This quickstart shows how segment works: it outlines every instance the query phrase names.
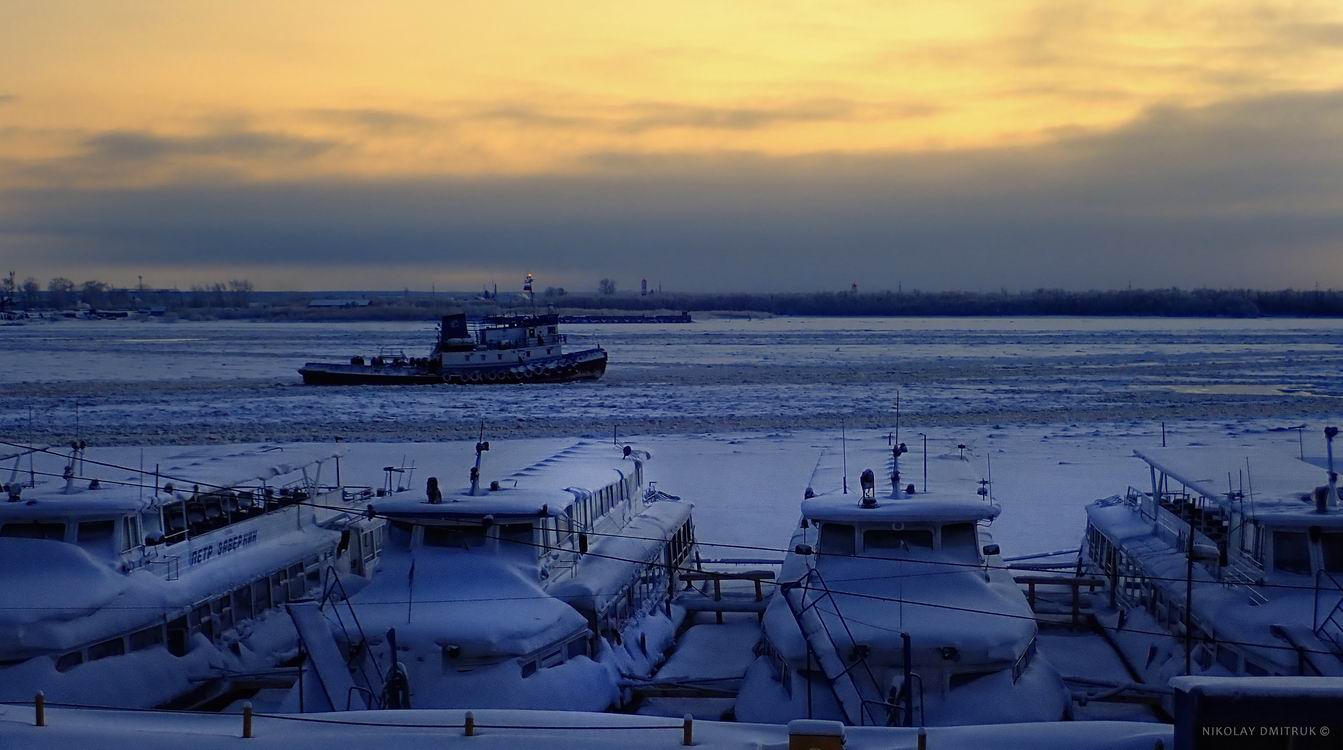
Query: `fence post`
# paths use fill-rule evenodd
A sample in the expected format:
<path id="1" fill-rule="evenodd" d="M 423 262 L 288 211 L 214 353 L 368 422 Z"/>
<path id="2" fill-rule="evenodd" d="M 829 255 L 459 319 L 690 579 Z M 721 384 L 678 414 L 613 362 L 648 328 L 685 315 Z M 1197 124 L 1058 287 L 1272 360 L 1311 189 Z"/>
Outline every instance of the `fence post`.
<path id="1" fill-rule="evenodd" d="M 35 726 L 40 727 L 47 726 L 45 711 L 45 696 L 43 691 L 38 691 L 35 696 Z"/>
<path id="2" fill-rule="evenodd" d="M 682 730 L 683 728 L 682 746 L 691 746 L 694 744 L 693 737 L 693 717 L 688 713 L 684 715 Z"/>
<path id="3" fill-rule="evenodd" d="M 473 712 L 467 711 L 464 718 L 464 732 L 465 736 L 470 737 L 475 735 L 475 718 Z"/>
<path id="4" fill-rule="evenodd" d="M 242 709 L 243 725 L 242 738 L 247 739 L 254 737 L 253 730 L 253 705 L 249 702 L 244 702 Z"/>

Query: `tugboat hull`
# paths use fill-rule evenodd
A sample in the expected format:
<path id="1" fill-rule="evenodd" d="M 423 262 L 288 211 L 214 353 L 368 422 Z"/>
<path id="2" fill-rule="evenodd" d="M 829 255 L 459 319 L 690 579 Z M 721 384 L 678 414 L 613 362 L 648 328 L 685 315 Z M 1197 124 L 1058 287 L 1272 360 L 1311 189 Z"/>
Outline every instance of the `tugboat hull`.
<path id="1" fill-rule="evenodd" d="M 604 374 L 607 362 L 607 353 L 599 348 L 526 363 L 510 363 L 441 369 L 420 365 L 375 366 L 340 363 L 308 363 L 298 370 L 306 385 L 391 385 L 468 384 L 555 383 L 600 379 Z"/>

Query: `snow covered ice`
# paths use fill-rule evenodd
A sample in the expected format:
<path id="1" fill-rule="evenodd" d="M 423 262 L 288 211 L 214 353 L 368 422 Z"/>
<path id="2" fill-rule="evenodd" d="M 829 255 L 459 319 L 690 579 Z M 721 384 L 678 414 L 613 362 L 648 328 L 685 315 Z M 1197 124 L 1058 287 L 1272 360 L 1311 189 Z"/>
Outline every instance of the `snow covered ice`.
<path id="1" fill-rule="evenodd" d="M 1298 452 L 1298 433 L 1283 429 L 1307 422 L 1305 453 L 1322 454 L 1318 429 L 1343 418 L 1343 326 L 1334 321 L 1262 320 L 765 320 L 712 320 L 688 326 L 573 326 L 571 333 L 611 351 L 611 368 L 603 382 L 553 386 L 303 388 L 294 369 L 305 360 L 344 355 L 369 339 L 410 352 L 433 335 L 428 325 L 217 322 L 57 322 L 4 330 L 7 358 L 0 381 L 0 456 L 33 442 L 55 444 L 78 436 L 89 442 L 88 459 L 121 467 L 194 465 L 198 476 L 216 458 L 273 444 L 293 451 L 340 452 L 343 484 L 384 487 L 386 466 L 408 469 L 391 478 L 417 499 L 429 475 L 454 488 L 465 483 L 481 419 L 492 444 L 482 475 L 487 481 L 547 459 L 579 441 L 631 443 L 651 453 L 646 480 L 692 503 L 697 542 L 703 558 L 782 558 L 789 547 L 804 494 L 821 454 L 847 450 L 850 487 L 866 467 L 882 476 L 899 392 L 901 441 L 910 445 L 902 475 L 921 485 L 922 434 L 927 434 L 930 485 L 946 479 L 948 461 L 964 451 L 1002 509 L 990 528 L 1003 557 L 1076 549 L 1086 528 L 1088 503 L 1147 481 L 1147 467 L 1131 452 L 1162 445 L 1180 446 Z M 707 675 L 730 682 L 746 675 L 752 661 L 754 615 L 733 616 L 724 627 L 701 615 L 685 618 L 694 628 L 672 647 L 666 665 L 595 653 L 549 668 L 526 696 L 498 687 L 517 683 L 480 670 L 457 684 L 470 698 L 426 702 L 420 705 L 597 709 L 621 701 L 609 669 L 676 679 Z M 1067 634 L 1041 633 L 1040 647 L 1065 677 L 1084 669 L 1110 680 L 1129 679 L 1116 657 Z M 474 579 L 481 596 L 537 597 L 536 583 L 520 578 L 505 592 L 497 570 L 474 558 L 451 563 L 459 575 Z M 68 694 L 77 702 L 115 702 L 119 671 L 91 663 L 81 667 L 89 684 Z M 646 713 L 724 715 L 731 701 L 689 708 L 673 698 L 650 698 L 631 707 Z M 391 559 L 364 595 L 396 602 L 404 592 L 391 591 L 410 572 Z M 146 656 L 123 666 L 181 685 L 189 673 Z M 490 629 L 488 618 L 456 625 L 461 639 L 498 640 L 511 631 Z M 261 663 L 201 651 L 197 671 L 233 660 L 230 669 L 258 669 Z M 87 580 L 76 585 L 93 597 L 108 587 L 108 569 L 84 565 Z M 586 627 L 577 612 L 559 605 L 554 621 L 565 633 Z M 42 593 L 3 583 L 6 606 L 39 599 Z M 0 557 L 20 571 L 27 553 L 6 539 Z M 648 640 L 671 639 L 676 622 L 649 623 Z M 30 468 L 25 458 L 0 464 L 6 482 Z M 1134 718 L 1142 712 L 1092 708 L 1089 718 Z M 59 475 L 63 461 L 37 457 L 36 470 Z M 291 647 L 278 636 L 259 650 L 279 656 Z M 101 476 L 138 482 L 139 471 L 122 468 Z M 283 613 L 272 613 L 261 625 L 290 627 Z M 272 693 L 274 708 L 293 705 Z M 514 606 L 519 612 L 559 602 Z M 714 649 L 748 650 L 718 657 Z"/>

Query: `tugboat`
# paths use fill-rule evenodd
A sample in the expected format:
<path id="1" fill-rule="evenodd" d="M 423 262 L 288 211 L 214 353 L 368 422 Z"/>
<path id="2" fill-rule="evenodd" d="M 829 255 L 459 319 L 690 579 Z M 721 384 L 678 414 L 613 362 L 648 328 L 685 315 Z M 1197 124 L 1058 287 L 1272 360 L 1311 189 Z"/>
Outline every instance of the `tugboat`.
<path id="1" fill-rule="evenodd" d="M 564 353 L 565 336 L 558 331 L 559 316 L 553 313 L 486 317 L 472 330 L 463 312 L 442 317 L 439 340 L 428 358 L 409 358 L 402 355 L 381 355 L 367 359 L 361 356 L 352 357 L 348 363 L 307 363 L 298 370 L 306 384 L 331 385 L 377 384 L 406 385 L 447 383 L 460 384 L 552 383 L 600 379 L 606 370 L 607 353 L 600 347 Z"/>

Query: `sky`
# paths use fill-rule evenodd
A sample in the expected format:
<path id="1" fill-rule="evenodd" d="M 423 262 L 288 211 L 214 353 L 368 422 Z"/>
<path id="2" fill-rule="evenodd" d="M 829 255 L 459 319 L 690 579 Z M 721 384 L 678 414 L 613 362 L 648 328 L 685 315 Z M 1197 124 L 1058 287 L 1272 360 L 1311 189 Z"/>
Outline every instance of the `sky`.
<path id="1" fill-rule="evenodd" d="M 989 289 L 1167 287 L 1343 288 L 1343 4 L 1334 0 L 1034 1 L 771 0 L 398 2 L 0 1 L 0 269 L 25 277 L 99 278 L 119 285 L 179 286 L 244 277 L 263 289 L 469 289 L 492 282 L 511 289 L 530 271 L 545 285 L 590 291 L 605 276 L 630 289 L 642 279 L 683 291 L 803 291 L 827 289 Z"/>

